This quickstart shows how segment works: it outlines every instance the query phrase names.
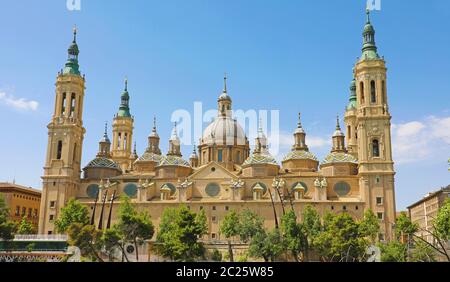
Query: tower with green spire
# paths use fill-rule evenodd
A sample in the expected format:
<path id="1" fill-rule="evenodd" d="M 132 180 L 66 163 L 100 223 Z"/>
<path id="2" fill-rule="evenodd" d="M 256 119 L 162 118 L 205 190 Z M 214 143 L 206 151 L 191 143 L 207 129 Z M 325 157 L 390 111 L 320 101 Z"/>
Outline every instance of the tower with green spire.
<path id="1" fill-rule="evenodd" d="M 58 73 L 56 83 L 54 112 L 48 127 L 48 141 L 46 159 L 44 167 L 43 182 L 43 191 L 42 195 L 39 228 L 39 234 L 47 234 L 56 232 L 53 220 L 48 220 L 53 211 L 44 208 L 50 206 L 50 202 L 54 202 L 55 211 L 59 211 L 67 202 L 71 198 L 75 197 L 80 185 L 81 158 L 84 135 L 86 131 L 83 125 L 83 106 L 85 90 L 85 79 L 80 74 L 78 61 L 79 49 L 76 40 L 77 31 L 74 27 L 73 34 L 73 40 L 68 50 L 68 57 L 64 69 Z"/>
<path id="2" fill-rule="evenodd" d="M 112 155 L 112 159 L 121 166 L 122 171 L 126 172 L 132 169 L 132 164 L 135 160 L 135 156 L 132 154 L 134 121 L 130 111 L 129 103 L 130 97 L 128 90 L 128 81 L 129 80 L 125 79 L 125 85 L 123 93 L 121 95 L 121 101 L 118 112 L 114 117 L 113 122 L 113 134 Z"/>
<path id="3" fill-rule="evenodd" d="M 359 182 L 361 198 L 366 204 L 365 209 L 371 209 L 375 212 L 384 214 L 380 224 L 380 231 L 386 240 L 390 240 L 392 235 L 392 227 L 395 220 L 394 164 L 392 153 L 391 128 L 391 116 L 389 111 L 387 95 L 387 71 L 385 59 L 378 55 L 375 39 L 375 29 L 371 22 L 369 11 L 367 11 L 367 17 L 363 33 L 363 40 L 362 55 L 354 67 L 354 76 L 356 87 L 356 94 L 351 91 L 350 104 L 347 110 L 347 114 L 356 115 L 356 119 L 347 119 L 347 126 L 351 126 L 350 130 L 354 140 L 359 164 L 358 172 L 361 177 Z M 377 202 L 376 197 L 384 199 L 381 203 Z M 356 109 L 353 110 L 355 96 L 356 95 Z"/>
<path id="4" fill-rule="evenodd" d="M 366 23 L 364 27 L 363 34 L 363 42 L 362 55 L 361 60 L 365 60 L 378 59 L 380 58 L 377 52 L 377 49 L 375 41 L 375 30 L 370 20 L 370 10 L 368 9 L 366 10 L 367 18 Z"/>
<path id="5" fill-rule="evenodd" d="M 68 49 L 68 58 L 62 73 L 65 74 L 80 75 L 78 60 L 79 50 L 76 40 L 77 33 L 77 29 L 75 27 L 73 30 L 73 40 L 71 44 Z"/>

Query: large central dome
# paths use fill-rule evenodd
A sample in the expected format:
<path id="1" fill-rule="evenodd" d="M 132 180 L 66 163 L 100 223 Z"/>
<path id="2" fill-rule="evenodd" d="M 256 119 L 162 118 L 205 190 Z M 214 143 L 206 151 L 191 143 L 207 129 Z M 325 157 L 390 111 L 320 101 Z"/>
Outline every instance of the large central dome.
<path id="1" fill-rule="evenodd" d="M 201 144 L 208 145 L 214 145 L 212 144 L 221 145 L 246 145 L 246 138 L 245 133 L 243 129 L 237 121 L 228 116 L 219 116 L 209 125 L 208 125 L 204 132 L 202 137 Z"/>
<path id="2" fill-rule="evenodd" d="M 199 145 L 200 159 L 200 164 L 203 165 L 213 161 L 221 163 L 227 168 L 231 170 L 235 169 L 234 164 L 241 165 L 249 155 L 249 143 L 241 126 L 232 116 L 232 98 L 228 95 L 226 85 L 226 77 L 224 77 L 224 88 L 221 94 L 218 98 L 218 115 L 207 127 L 204 131 Z"/>

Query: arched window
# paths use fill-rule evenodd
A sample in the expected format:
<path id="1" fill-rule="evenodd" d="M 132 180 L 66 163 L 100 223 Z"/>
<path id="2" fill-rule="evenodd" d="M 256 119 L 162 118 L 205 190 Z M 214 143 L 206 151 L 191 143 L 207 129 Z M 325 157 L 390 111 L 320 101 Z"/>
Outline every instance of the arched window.
<path id="1" fill-rule="evenodd" d="M 372 142 L 373 157 L 379 157 L 380 155 L 379 145 L 379 141 L 376 139 L 375 138 Z"/>
<path id="2" fill-rule="evenodd" d="M 62 156 L 62 148 L 63 144 L 61 140 L 59 142 L 58 140 L 57 148 L 57 152 L 56 159 L 60 160 Z"/>
<path id="3" fill-rule="evenodd" d="M 236 154 L 236 161 L 238 164 L 241 160 L 241 158 L 240 151 L 237 151 Z"/>
<path id="4" fill-rule="evenodd" d="M 73 152 L 73 161 L 74 163 L 76 159 L 77 149 L 77 145 L 75 142 Z"/>
<path id="5" fill-rule="evenodd" d="M 372 80 L 371 83 L 371 103 L 376 103 L 376 92 L 375 81 Z"/>
<path id="6" fill-rule="evenodd" d="M 62 95 L 61 110 L 61 115 L 64 115 L 65 110 L 66 98 L 66 93 L 63 93 Z"/>
<path id="7" fill-rule="evenodd" d="M 364 83 L 362 82 L 360 82 L 360 90 L 361 104 L 364 104 L 365 99 L 364 94 Z"/>
<path id="8" fill-rule="evenodd" d="M 382 82 L 382 104 L 385 104 L 387 99 L 386 98 L 385 83 L 384 79 Z"/>
<path id="9" fill-rule="evenodd" d="M 350 124 L 347 128 L 347 137 L 349 141 L 352 135 L 351 134 L 351 127 Z"/>
<path id="10" fill-rule="evenodd" d="M 74 117 L 74 113 L 75 109 L 76 98 L 75 93 L 72 93 L 71 98 L 70 112 L 69 116 L 72 118 Z"/>

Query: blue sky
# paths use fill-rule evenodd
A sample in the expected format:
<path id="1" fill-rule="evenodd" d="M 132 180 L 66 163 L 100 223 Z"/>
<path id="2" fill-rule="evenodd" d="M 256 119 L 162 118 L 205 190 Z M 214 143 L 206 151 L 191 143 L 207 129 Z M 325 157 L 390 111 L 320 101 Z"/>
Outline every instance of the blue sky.
<path id="1" fill-rule="evenodd" d="M 0 5 L 0 114 L 2 136 L 0 140 L 0 181 L 11 181 L 15 177 L 17 183 L 40 188 L 47 141 L 47 126 L 53 110 L 55 77 L 65 62 L 74 24 L 78 26 L 81 71 L 86 74 L 87 85 L 84 113 L 84 125 L 87 129 L 84 144 L 83 165 L 95 156 L 104 121 L 110 122 L 119 105 L 124 77 L 128 77 L 132 113 L 135 117 L 135 136 L 139 154 L 144 151 L 153 116 L 157 116 L 162 148 L 166 152 L 171 126 L 171 115 L 174 110 L 184 109 L 193 112 L 193 101 L 202 101 L 205 109 L 215 108 L 216 99 L 222 88 L 222 77 L 225 70 L 229 76 L 228 88 L 236 109 L 279 110 L 283 153 L 289 149 L 290 135 L 297 122 L 297 112 L 301 111 L 311 150 L 322 159 L 329 150 L 328 140 L 334 129 L 336 113 L 342 115 L 348 99 L 353 64 L 361 52 L 362 39 L 361 34 L 365 19 L 365 1 L 286 1 L 262 0 L 118 1 L 81 0 L 81 11 L 67 11 L 65 0 L 37 1 L 3 1 Z M 371 18 L 377 32 L 376 39 L 380 55 L 385 56 L 388 68 L 388 93 L 393 125 L 394 153 L 396 164 L 396 192 L 398 209 L 402 209 L 428 192 L 450 183 L 447 160 L 450 156 L 450 52 L 450 2 L 445 0 L 411 1 L 382 1 L 381 10 L 374 12 Z M 191 147 L 184 146 L 183 153 L 189 155 Z"/>

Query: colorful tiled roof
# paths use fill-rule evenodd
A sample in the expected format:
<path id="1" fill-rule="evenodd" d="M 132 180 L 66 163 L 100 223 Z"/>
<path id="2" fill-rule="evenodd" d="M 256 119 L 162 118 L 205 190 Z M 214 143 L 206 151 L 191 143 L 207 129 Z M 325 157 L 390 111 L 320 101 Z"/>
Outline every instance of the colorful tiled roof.
<path id="1" fill-rule="evenodd" d="M 349 154 L 342 152 L 333 152 L 328 155 L 325 158 L 322 162 L 322 164 L 337 163 L 343 163 L 348 162 L 357 164 L 358 162 L 358 160 L 353 156 Z"/>

